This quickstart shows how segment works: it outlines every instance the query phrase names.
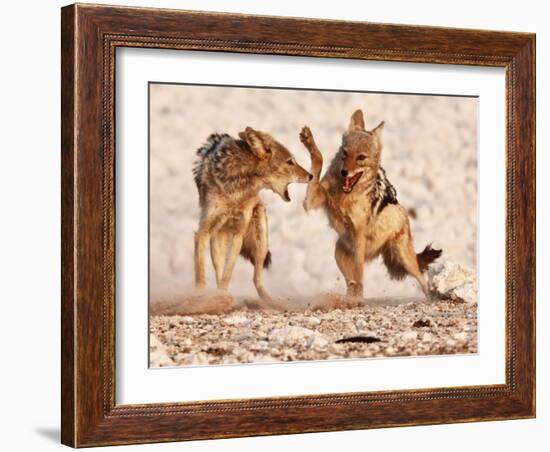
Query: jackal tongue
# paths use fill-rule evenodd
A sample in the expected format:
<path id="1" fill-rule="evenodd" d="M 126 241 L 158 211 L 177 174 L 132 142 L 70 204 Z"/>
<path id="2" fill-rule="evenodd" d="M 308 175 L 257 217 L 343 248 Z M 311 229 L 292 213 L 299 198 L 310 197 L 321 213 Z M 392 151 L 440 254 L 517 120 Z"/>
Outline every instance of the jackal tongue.
<path id="1" fill-rule="evenodd" d="M 344 184 L 342 188 L 344 192 L 348 193 L 351 192 L 354 186 L 363 173 L 361 171 L 353 176 L 344 178 Z"/>

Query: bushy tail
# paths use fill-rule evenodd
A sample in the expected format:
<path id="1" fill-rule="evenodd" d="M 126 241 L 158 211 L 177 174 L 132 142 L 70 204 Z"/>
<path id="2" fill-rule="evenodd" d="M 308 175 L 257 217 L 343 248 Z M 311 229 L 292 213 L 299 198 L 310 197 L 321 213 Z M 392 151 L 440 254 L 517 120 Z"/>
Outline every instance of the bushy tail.
<path id="1" fill-rule="evenodd" d="M 429 264 L 430 264 L 440 257 L 442 253 L 442 250 L 433 249 L 429 243 L 421 253 L 417 253 L 417 259 L 418 265 L 421 271 L 421 272 L 425 272 L 428 268 Z"/>
<path id="2" fill-rule="evenodd" d="M 270 251 L 268 251 L 264 260 L 263 267 L 265 269 L 269 268 L 271 264 L 272 260 L 272 256 Z"/>
<path id="3" fill-rule="evenodd" d="M 245 247 L 244 246 L 241 250 L 240 255 L 244 258 L 248 260 L 254 265 L 255 265 L 255 259 L 253 255 L 250 251 L 250 250 Z M 272 260 L 272 256 L 270 251 L 268 251 L 264 260 L 263 264 L 263 268 L 266 269 L 271 265 Z"/>

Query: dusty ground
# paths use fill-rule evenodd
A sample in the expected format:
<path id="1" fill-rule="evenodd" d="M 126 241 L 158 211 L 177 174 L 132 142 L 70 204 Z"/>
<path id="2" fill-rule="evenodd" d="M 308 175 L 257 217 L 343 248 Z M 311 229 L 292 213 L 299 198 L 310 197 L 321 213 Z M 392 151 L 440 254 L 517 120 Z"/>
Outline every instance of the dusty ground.
<path id="1" fill-rule="evenodd" d="M 448 301 L 429 302 L 376 300 L 359 307 L 327 310 L 307 310 L 300 312 L 264 312 L 244 307 L 225 314 L 177 315 L 153 315 L 150 322 L 151 344 L 151 367 L 265 362 L 399 356 L 477 353 L 477 325 L 476 318 L 477 304 Z M 351 341 L 338 344 L 338 340 Z"/>

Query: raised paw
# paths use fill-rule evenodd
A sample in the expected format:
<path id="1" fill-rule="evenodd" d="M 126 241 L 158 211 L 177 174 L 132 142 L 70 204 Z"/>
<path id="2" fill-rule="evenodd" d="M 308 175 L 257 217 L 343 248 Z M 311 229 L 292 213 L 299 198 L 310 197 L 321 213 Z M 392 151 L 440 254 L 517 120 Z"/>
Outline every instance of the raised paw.
<path id="1" fill-rule="evenodd" d="M 312 133 L 309 127 L 308 126 L 304 126 L 301 131 L 300 134 L 300 140 L 309 151 L 315 144 Z"/>
<path id="2" fill-rule="evenodd" d="M 309 152 L 311 160 L 311 168 L 310 173 L 314 176 L 313 183 L 318 183 L 323 163 L 323 159 L 322 155 L 317 146 L 315 142 L 311 131 L 308 126 L 304 126 L 301 131 L 299 136 L 301 141 Z"/>

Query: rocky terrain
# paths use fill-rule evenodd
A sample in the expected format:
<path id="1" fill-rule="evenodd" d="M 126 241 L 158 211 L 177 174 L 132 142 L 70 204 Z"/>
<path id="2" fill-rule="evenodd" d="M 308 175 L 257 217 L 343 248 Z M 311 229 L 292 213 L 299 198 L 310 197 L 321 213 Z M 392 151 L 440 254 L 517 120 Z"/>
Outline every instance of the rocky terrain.
<path id="1" fill-rule="evenodd" d="M 308 360 L 469 353 L 477 353 L 477 336 L 476 305 L 449 301 L 432 303 L 411 302 L 395 305 L 381 304 L 376 306 L 368 305 L 356 308 L 301 312 L 267 313 L 243 309 L 220 315 L 207 314 L 190 316 L 155 316 L 150 320 L 151 348 L 150 363 L 152 367 Z"/>
<path id="2" fill-rule="evenodd" d="M 456 264 L 446 262 L 432 268 L 430 275 L 430 286 L 435 299 L 428 301 L 416 299 L 385 299 L 357 302 L 333 295 L 319 296 L 318 304 L 304 303 L 301 310 L 267 311 L 260 310 L 253 300 L 244 299 L 232 306 L 224 296 L 207 298 L 215 304 L 201 305 L 213 313 L 207 314 L 190 314 L 193 306 L 189 303 L 161 303 L 153 307 L 150 325 L 150 363 L 151 367 L 291 361 L 402 356 L 477 353 L 477 311 L 475 274 Z M 222 306 L 224 312 L 214 313 L 213 305 Z"/>

